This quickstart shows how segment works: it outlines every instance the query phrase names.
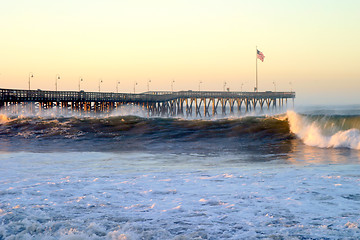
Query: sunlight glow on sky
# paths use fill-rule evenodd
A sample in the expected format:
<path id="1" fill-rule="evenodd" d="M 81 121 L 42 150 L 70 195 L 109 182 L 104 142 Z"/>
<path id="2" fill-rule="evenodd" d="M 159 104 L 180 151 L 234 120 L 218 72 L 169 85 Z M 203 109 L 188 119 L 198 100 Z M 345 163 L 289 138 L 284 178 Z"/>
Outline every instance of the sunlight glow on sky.
<path id="1" fill-rule="evenodd" d="M 360 13 L 360 1 L 356 0 L 337 1 L 333 0 L 299 0 L 295 1 L 279 0 L 194 0 L 134 0 L 128 1 L 106 0 L 101 1 L 89 0 L 69 0 L 59 1 L 37 0 L 16 0 L 1 2 L 0 13 L 1 41 L 0 50 L 0 87 L 26 89 L 30 71 L 35 75 L 30 84 L 32 89 L 45 89 L 54 90 L 55 77 L 58 73 L 61 77 L 58 83 L 58 90 L 77 90 L 79 77 L 83 78 L 82 88 L 86 91 L 97 91 L 99 79 L 103 80 L 102 91 L 116 92 L 116 83 L 120 81 L 119 92 L 133 92 L 134 82 L 137 82 L 136 91 L 141 92 L 147 91 L 147 80 L 151 79 L 150 90 L 171 90 L 171 79 L 175 79 L 174 90 L 198 90 L 199 81 L 203 81 L 201 90 L 221 91 L 225 80 L 231 91 L 240 91 L 242 84 L 244 91 L 253 91 L 255 80 L 255 56 L 256 44 L 265 56 L 265 62 L 259 62 L 259 91 L 274 90 L 274 81 L 278 91 L 289 91 L 291 87 L 297 92 L 297 101 L 301 103 L 336 103 L 335 93 L 341 103 L 359 103 L 360 71 Z"/>

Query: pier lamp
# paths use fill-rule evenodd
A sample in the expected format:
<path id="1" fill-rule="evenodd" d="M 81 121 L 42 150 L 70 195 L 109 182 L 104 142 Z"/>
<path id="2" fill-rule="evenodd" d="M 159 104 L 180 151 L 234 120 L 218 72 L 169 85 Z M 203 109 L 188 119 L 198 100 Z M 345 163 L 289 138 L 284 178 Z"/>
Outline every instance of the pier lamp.
<path id="1" fill-rule="evenodd" d="M 56 74 L 55 79 L 55 91 L 57 91 L 57 81 L 60 80 L 60 75 L 58 74 Z"/>
<path id="2" fill-rule="evenodd" d="M 292 93 L 292 82 L 290 81 L 289 83 L 291 91 Z"/>
<path id="3" fill-rule="evenodd" d="M 134 82 L 134 95 L 136 92 L 136 85 L 138 85 L 138 83 L 136 82 Z"/>
<path id="4" fill-rule="evenodd" d="M 83 82 L 83 78 L 81 76 L 79 79 L 79 82 L 78 87 L 80 92 L 81 88 L 81 84 L 80 86 L 81 82 Z"/>
<path id="5" fill-rule="evenodd" d="M 35 77 L 34 76 L 32 72 L 29 73 L 28 86 L 30 91 L 30 84 L 31 78 Z"/>
<path id="6" fill-rule="evenodd" d="M 225 91 L 227 83 L 225 80 L 223 86 L 223 91 Z"/>
<path id="7" fill-rule="evenodd" d="M 275 81 L 273 82 L 275 93 L 276 91 L 276 82 Z"/>
<path id="8" fill-rule="evenodd" d="M 201 88 L 202 81 L 199 81 L 199 92 Z"/>
<path id="9" fill-rule="evenodd" d="M 147 84 L 147 90 L 149 93 L 149 83 L 151 83 L 151 79 L 148 79 Z"/>
<path id="10" fill-rule="evenodd" d="M 173 85 L 175 82 L 174 78 L 171 82 L 171 90 L 173 93 Z"/>
<path id="11" fill-rule="evenodd" d="M 116 86 L 116 91 L 118 94 L 118 86 L 120 83 L 120 81 L 117 81 Z"/>
<path id="12" fill-rule="evenodd" d="M 98 84 L 99 94 L 101 90 L 101 83 L 103 83 L 103 80 L 101 79 L 99 79 L 99 86 Z"/>
<path id="13" fill-rule="evenodd" d="M 241 92 L 243 92 L 243 87 L 244 83 L 241 83 Z"/>

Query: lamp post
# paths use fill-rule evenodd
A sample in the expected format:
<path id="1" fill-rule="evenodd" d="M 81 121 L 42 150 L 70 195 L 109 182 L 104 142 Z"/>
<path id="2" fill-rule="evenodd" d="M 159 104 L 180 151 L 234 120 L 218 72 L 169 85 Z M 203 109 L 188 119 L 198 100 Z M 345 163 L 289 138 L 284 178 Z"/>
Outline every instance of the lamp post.
<path id="1" fill-rule="evenodd" d="M 151 83 L 151 79 L 148 79 L 147 84 L 147 90 L 149 93 L 149 84 Z"/>
<path id="2" fill-rule="evenodd" d="M 292 82 L 290 80 L 289 84 L 291 89 L 291 93 L 293 91 L 292 88 Z"/>
<path id="3" fill-rule="evenodd" d="M 55 79 L 55 91 L 57 91 L 57 81 L 60 80 L 60 75 L 58 74 L 56 74 Z"/>
<path id="4" fill-rule="evenodd" d="M 241 92 L 243 92 L 243 87 L 244 83 L 241 83 Z"/>
<path id="5" fill-rule="evenodd" d="M 118 86 L 120 83 L 120 81 L 117 81 L 116 86 L 116 93 L 118 93 Z"/>
<path id="6" fill-rule="evenodd" d="M 79 79 L 79 85 L 78 83 L 79 92 L 81 89 L 81 82 L 83 82 L 83 78 L 81 76 Z"/>
<path id="7" fill-rule="evenodd" d="M 199 81 L 199 92 L 200 90 L 200 86 L 201 88 L 202 81 Z"/>
<path id="8" fill-rule="evenodd" d="M 275 93 L 276 91 L 276 82 L 275 81 L 273 82 Z"/>
<path id="9" fill-rule="evenodd" d="M 98 88 L 100 94 L 101 88 L 101 83 L 103 83 L 103 80 L 101 79 L 99 79 L 99 83 Z"/>
<path id="10" fill-rule="evenodd" d="M 29 73 L 28 86 L 30 91 L 30 84 L 31 78 L 35 77 L 34 76 L 32 72 Z"/>
<path id="11" fill-rule="evenodd" d="M 136 92 L 136 85 L 138 85 L 138 84 L 135 80 L 134 85 L 134 95 Z"/>
<path id="12" fill-rule="evenodd" d="M 175 82 L 174 78 L 171 82 L 171 90 L 173 93 L 173 85 Z"/>
<path id="13" fill-rule="evenodd" d="M 225 80 L 223 86 L 223 91 L 225 91 L 227 83 Z"/>

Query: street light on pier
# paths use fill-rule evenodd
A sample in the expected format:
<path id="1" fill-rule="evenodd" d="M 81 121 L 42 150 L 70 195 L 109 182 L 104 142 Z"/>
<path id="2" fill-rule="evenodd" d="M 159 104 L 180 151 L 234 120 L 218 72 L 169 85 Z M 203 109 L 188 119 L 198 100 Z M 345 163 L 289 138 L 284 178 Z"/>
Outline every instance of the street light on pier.
<path id="1" fill-rule="evenodd" d="M 171 90 L 173 93 L 173 85 L 175 82 L 174 78 L 171 82 Z"/>
<path id="2" fill-rule="evenodd" d="M 98 88 L 100 94 L 101 88 L 101 83 L 103 83 L 103 80 L 101 79 L 99 79 L 99 83 Z"/>
<path id="3" fill-rule="evenodd" d="M 81 76 L 79 79 L 79 85 L 78 83 L 79 92 L 81 89 L 81 82 L 83 82 L 83 78 Z"/>
<path id="4" fill-rule="evenodd" d="M 292 88 L 292 82 L 290 80 L 289 84 L 291 89 L 291 93 L 293 91 Z"/>
<path id="5" fill-rule="evenodd" d="M 223 91 L 225 91 L 227 83 L 225 80 L 223 86 Z"/>
<path id="6" fill-rule="evenodd" d="M 200 86 L 201 88 L 202 81 L 199 81 L 199 92 L 200 90 Z"/>
<path id="7" fill-rule="evenodd" d="M 136 85 L 138 85 L 138 83 L 136 82 L 134 82 L 134 95 L 136 92 Z"/>
<path id="8" fill-rule="evenodd" d="M 117 81 L 116 86 L 116 93 L 118 93 L 118 86 L 120 83 L 120 81 Z"/>
<path id="9" fill-rule="evenodd" d="M 151 79 L 148 79 L 147 84 L 147 90 L 149 93 L 149 84 L 151 83 Z"/>
<path id="10" fill-rule="evenodd" d="M 28 86 L 30 91 L 30 84 L 31 78 L 35 77 L 34 76 L 32 72 L 29 73 Z"/>
<path id="11" fill-rule="evenodd" d="M 275 81 L 273 82 L 275 93 L 276 91 L 276 82 Z"/>
<path id="12" fill-rule="evenodd" d="M 58 74 L 56 74 L 55 79 L 55 90 L 56 92 L 58 88 L 57 87 L 57 81 L 60 80 L 60 75 Z"/>
<path id="13" fill-rule="evenodd" d="M 241 83 L 241 92 L 243 92 L 243 87 L 244 83 Z"/>

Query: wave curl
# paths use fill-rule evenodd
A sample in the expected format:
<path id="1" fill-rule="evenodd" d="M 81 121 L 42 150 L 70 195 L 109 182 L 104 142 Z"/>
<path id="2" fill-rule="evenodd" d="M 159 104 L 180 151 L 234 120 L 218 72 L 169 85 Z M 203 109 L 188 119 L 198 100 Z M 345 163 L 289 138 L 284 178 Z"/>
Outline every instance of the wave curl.
<path id="1" fill-rule="evenodd" d="M 321 115 L 302 115 L 292 111 L 288 111 L 287 116 L 289 123 L 291 132 L 292 132 L 303 141 L 306 145 L 324 148 L 341 148 L 360 149 L 360 116 L 333 116 Z"/>

